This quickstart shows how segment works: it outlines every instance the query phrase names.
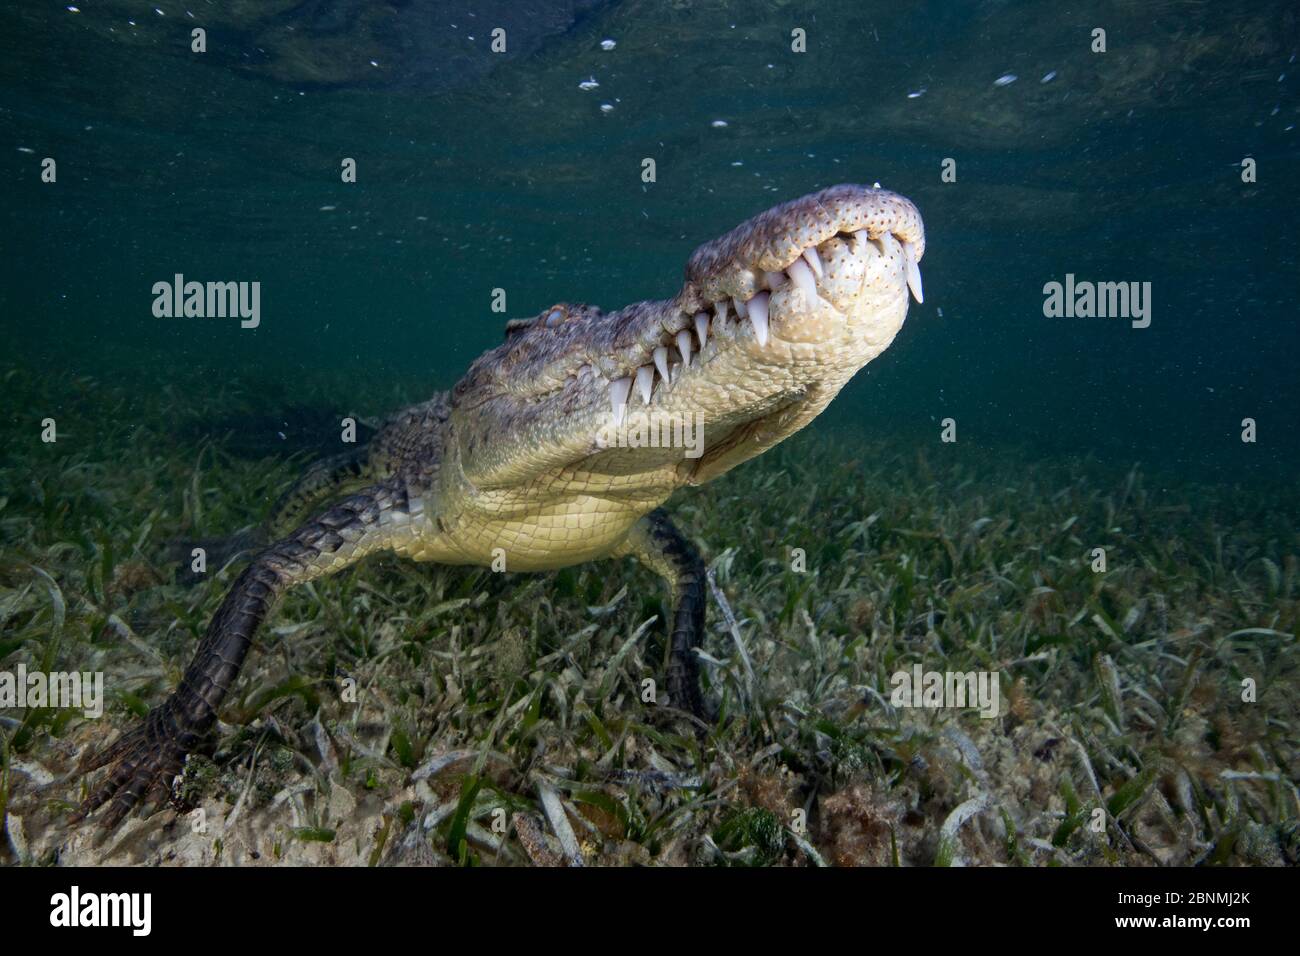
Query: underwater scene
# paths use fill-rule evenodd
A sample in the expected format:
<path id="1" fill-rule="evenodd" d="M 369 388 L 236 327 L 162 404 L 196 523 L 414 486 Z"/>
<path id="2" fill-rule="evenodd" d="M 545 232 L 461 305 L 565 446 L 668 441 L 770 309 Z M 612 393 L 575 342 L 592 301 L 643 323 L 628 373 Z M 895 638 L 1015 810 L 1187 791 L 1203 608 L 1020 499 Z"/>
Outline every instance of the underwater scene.
<path id="1" fill-rule="evenodd" d="M 0 8 L 0 323 L 0 861 L 9 866 L 1282 867 L 1300 860 L 1300 395 L 1297 260 L 1300 9 L 1290 2 L 704 0 L 27 0 Z"/>

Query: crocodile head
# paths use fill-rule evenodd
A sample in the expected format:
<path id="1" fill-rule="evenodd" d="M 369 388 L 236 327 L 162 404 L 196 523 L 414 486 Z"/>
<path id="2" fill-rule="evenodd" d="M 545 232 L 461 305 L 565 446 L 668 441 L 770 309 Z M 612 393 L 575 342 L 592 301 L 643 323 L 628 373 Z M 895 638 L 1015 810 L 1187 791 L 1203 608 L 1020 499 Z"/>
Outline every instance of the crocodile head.
<path id="1" fill-rule="evenodd" d="M 635 303 L 611 314 L 586 305 L 558 304 L 532 318 L 509 322 L 505 343 L 480 357 L 453 391 L 453 425 L 463 475 L 479 488 L 501 488 L 562 473 L 607 476 L 624 488 L 638 483 L 699 484 L 770 447 L 813 420 L 855 372 L 886 349 L 905 320 L 909 290 L 921 300 L 920 260 L 926 247 L 921 217 L 910 200 L 878 188 L 842 184 L 777 206 L 696 249 L 687 262 L 684 283 L 673 299 Z M 649 436 L 666 432 L 681 441 L 673 447 L 645 447 Z M 671 431 L 677 422 L 690 424 L 692 431 Z"/>

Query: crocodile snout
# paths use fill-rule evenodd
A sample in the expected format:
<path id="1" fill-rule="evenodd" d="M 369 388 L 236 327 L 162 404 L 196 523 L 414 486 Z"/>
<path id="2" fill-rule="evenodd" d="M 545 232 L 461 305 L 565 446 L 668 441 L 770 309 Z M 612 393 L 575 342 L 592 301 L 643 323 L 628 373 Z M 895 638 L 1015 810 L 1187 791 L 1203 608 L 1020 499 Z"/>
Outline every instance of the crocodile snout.
<path id="1" fill-rule="evenodd" d="M 646 333 L 660 339 L 647 348 L 643 365 L 609 378 L 609 401 L 616 416 L 634 398 L 649 407 L 677 392 L 684 400 L 691 391 L 715 392 L 718 384 L 731 383 L 740 399 L 749 385 L 760 392 L 763 367 L 811 368 L 817 365 L 859 368 L 889 344 L 905 316 L 908 291 L 919 303 L 924 299 L 919 262 L 925 251 L 924 227 L 918 210 L 907 198 L 876 187 L 845 184 L 773 207 L 696 249 L 687 262 L 684 288 L 668 305 L 669 319 L 646 316 Z M 707 401 L 704 407 L 719 408 L 719 401 Z M 802 379 L 792 384 L 800 389 L 809 383 Z"/>

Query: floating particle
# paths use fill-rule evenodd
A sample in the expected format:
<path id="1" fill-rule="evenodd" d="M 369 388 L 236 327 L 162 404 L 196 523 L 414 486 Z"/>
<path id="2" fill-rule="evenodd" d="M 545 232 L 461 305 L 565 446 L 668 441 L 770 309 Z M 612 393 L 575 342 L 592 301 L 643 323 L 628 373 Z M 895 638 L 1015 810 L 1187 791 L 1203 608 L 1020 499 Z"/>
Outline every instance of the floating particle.
<path id="1" fill-rule="evenodd" d="M 606 38 L 601 41 L 600 46 L 602 50 L 608 51 L 613 50 L 616 46 L 616 41 L 612 39 Z"/>
<path id="2" fill-rule="evenodd" d="M 1045 84 L 1052 81 L 1057 75 L 1057 71 L 1053 70 L 1048 72 L 1040 79 L 1040 83 Z"/>
<path id="3" fill-rule="evenodd" d="M 743 166 L 743 162 L 739 161 L 732 161 L 731 166 L 735 167 L 739 167 Z"/>
<path id="4" fill-rule="evenodd" d="M 928 87 L 922 87 L 914 91 L 909 92 L 906 96 L 910 99 L 914 99 L 919 98 L 927 92 Z"/>
<path id="5" fill-rule="evenodd" d="M 67 11 L 74 13 L 78 13 L 81 11 L 78 7 L 70 5 L 66 7 Z"/>
<path id="6" fill-rule="evenodd" d="M 605 113 L 608 113 L 614 110 L 614 104 L 606 102 L 600 105 L 600 110 Z"/>
<path id="7" fill-rule="evenodd" d="M 1014 74 L 1007 73 L 999 77 L 994 81 L 994 85 L 1000 87 L 1007 86 L 1015 82 L 1019 78 Z"/>
<path id="8" fill-rule="evenodd" d="M 720 119 L 716 119 L 711 122 L 711 126 L 715 128 L 724 128 L 728 126 L 728 123 L 724 120 Z"/>
<path id="9" fill-rule="evenodd" d="M 943 311 L 941 307 L 938 307 L 937 310 L 938 317 L 942 318 L 943 316 Z"/>
<path id="10" fill-rule="evenodd" d="M 30 154 L 34 153 L 34 149 L 26 147 L 19 147 L 16 149 L 20 152 Z"/>
<path id="11" fill-rule="evenodd" d="M 334 205 L 324 205 L 319 207 L 319 211 L 325 212 L 328 211 L 334 211 L 337 207 Z"/>
<path id="12" fill-rule="evenodd" d="M 588 91 L 598 88 L 600 84 L 595 80 L 594 75 L 578 84 L 579 90 Z"/>
<path id="13" fill-rule="evenodd" d="M 380 65 L 374 60 L 370 60 L 369 63 L 372 67 L 377 67 Z"/>

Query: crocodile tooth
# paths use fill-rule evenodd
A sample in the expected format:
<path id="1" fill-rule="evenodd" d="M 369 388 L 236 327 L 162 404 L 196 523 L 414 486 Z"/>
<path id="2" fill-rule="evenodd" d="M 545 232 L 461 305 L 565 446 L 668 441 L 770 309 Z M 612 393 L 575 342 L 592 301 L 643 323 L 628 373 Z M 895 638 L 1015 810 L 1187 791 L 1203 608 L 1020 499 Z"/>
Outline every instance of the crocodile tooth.
<path id="1" fill-rule="evenodd" d="M 690 332 L 686 330 L 682 330 L 677 334 L 676 339 L 677 345 L 682 357 L 684 367 L 689 367 L 692 349 L 692 340 Z"/>
<path id="2" fill-rule="evenodd" d="M 803 291 L 806 301 L 810 304 L 816 301 L 818 297 L 813 270 L 803 259 L 796 259 L 787 269 L 790 279 L 796 287 Z"/>
<path id="3" fill-rule="evenodd" d="M 777 272 L 763 272 L 764 280 L 768 288 L 775 290 L 785 283 L 786 279 L 785 273 Z"/>
<path id="4" fill-rule="evenodd" d="M 747 318 L 748 315 L 747 308 L 744 301 L 738 298 L 733 297 L 731 301 L 739 318 L 742 319 Z"/>
<path id="5" fill-rule="evenodd" d="M 636 374 L 636 385 L 646 405 L 650 404 L 655 372 L 653 365 L 646 365 L 638 368 Z"/>
<path id="6" fill-rule="evenodd" d="M 615 428 L 621 426 L 626 414 L 628 397 L 632 386 L 632 377 L 624 377 L 612 381 L 609 386 L 609 395 Z"/>
<path id="7" fill-rule="evenodd" d="M 768 293 L 763 292 L 754 296 L 748 303 L 748 317 L 752 325 L 755 337 L 761 347 L 765 347 L 768 341 L 769 335 Z"/>
<path id="8" fill-rule="evenodd" d="M 669 369 L 667 359 L 667 347 L 661 346 L 653 350 L 653 362 L 661 378 L 666 382 L 669 380 Z"/>
<path id="9" fill-rule="evenodd" d="M 811 246 L 803 250 L 801 255 L 807 262 L 818 280 L 822 279 L 824 274 L 824 267 L 819 254 L 815 247 Z"/>
<path id="10" fill-rule="evenodd" d="M 728 300 L 724 299 L 714 303 L 715 313 L 715 321 L 719 323 L 718 329 L 722 330 L 722 323 L 726 323 L 728 311 Z"/>
<path id="11" fill-rule="evenodd" d="M 901 241 L 906 267 L 907 283 L 918 304 L 923 302 L 923 296 L 922 281 L 913 243 L 908 241 Z"/>
<path id="12" fill-rule="evenodd" d="M 697 335 L 700 341 L 700 349 L 702 353 L 708 337 L 709 323 L 708 314 L 701 312 L 695 315 L 695 327 Z"/>

